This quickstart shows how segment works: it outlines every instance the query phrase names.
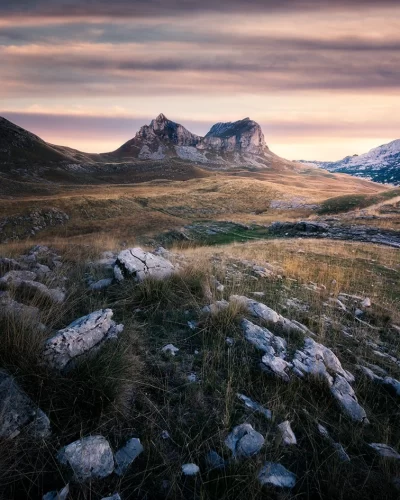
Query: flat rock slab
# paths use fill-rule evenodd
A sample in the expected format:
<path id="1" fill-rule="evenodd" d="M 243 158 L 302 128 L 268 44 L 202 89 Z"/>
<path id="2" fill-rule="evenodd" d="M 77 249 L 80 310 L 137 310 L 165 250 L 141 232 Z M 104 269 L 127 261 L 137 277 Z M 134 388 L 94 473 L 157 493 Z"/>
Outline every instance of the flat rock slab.
<path id="1" fill-rule="evenodd" d="M 138 281 L 142 281 L 147 277 L 152 277 L 158 279 L 164 279 L 171 275 L 174 271 L 174 267 L 171 262 L 161 256 L 148 252 L 143 251 L 141 248 L 131 248 L 120 252 L 115 263 L 114 270 L 115 278 L 119 281 L 121 281 L 127 277 L 133 277 Z"/>
<path id="2" fill-rule="evenodd" d="M 282 465 L 278 463 L 266 462 L 263 467 L 260 471 L 258 477 L 259 480 L 262 485 L 267 485 L 274 486 L 280 488 L 286 488 L 290 489 L 294 487 L 297 480 L 296 475 L 288 470 Z"/>
<path id="3" fill-rule="evenodd" d="M 265 440 L 262 434 L 254 430 L 250 424 L 245 423 L 235 427 L 227 437 L 225 441 L 226 446 L 232 451 L 233 457 L 249 457 L 258 453 L 264 445 Z"/>
<path id="4" fill-rule="evenodd" d="M 56 335 L 46 341 L 43 353 L 43 358 L 46 364 L 53 369 L 62 370 L 68 367 L 71 362 L 79 357 L 96 349 L 109 340 L 116 339 L 123 329 L 123 325 L 118 325 L 112 320 L 113 312 L 111 309 L 102 309 L 80 318 L 71 323 L 68 327 L 59 331 Z"/>
<path id="5" fill-rule="evenodd" d="M 0 369 L 0 438 L 11 439 L 18 435 L 23 430 L 33 437 L 44 438 L 50 435 L 50 422 L 48 418 L 22 390 L 18 385 L 13 377 Z"/>
<path id="6" fill-rule="evenodd" d="M 128 440 L 126 444 L 120 449 L 115 453 L 115 464 L 116 462 L 115 473 L 118 475 L 123 475 L 136 458 L 142 453 L 144 449 L 143 446 L 138 438 L 133 438 Z"/>
<path id="7" fill-rule="evenodd" d="M 78 482 L 83 482 L 90 479 L 103 478 L 108 476 L 114 471 L 114 460 L 111 448 L 107 440 L 102 436 L 89 436 L 74 442 L 61 449 L 56 456 L 61 464 L 71 467 L 74 473 L 74 479 Z"/>

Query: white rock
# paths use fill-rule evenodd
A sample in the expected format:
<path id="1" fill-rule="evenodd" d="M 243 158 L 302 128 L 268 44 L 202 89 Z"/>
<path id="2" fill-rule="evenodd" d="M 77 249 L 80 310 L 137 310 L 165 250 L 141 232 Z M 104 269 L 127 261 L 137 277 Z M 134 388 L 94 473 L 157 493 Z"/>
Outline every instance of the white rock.
<path id="1" fill-rule="evenodd" d="M 238 393 L 237 396 L 240 400 L 244 402 L 245 406 L 263 415 L 269 420 L 273 417 L 271 411 L 265 408 L 261 405 L 243 394 Z"/>
<path id="2" fill-rule="evenodd" d="M 163 439 L 169 439 L 170 437 L 170 435 L 168 431 L 167 430 L 163 430 L 161 433 L 162 440 Z"/>
<path id="3" fill-rule="evenodd" d="M 139 438 L 133 438 L 128 440 L 126 444 L 120 449 L 115 453 L 115 473 L 120 476 L 123 475 L 135 459 L 142 453 L 144 449 Z"/>
<path id="4" fill-rule="evenodd" d="M 171 275 L 174 271 L 174 267 L 171 262 L 170 262 L 161 256 L 152 254 L 152 253 L 143 251 L 141 248 L 132 248 L 121 251 L 118 255 L 114 268 L 115 274 L 115 278 L 119 280 L 123 279 L 127 276 L 132 276 L 138 281 L 142 281 L 148 276 L 159 279 L 164 279 Z"/>
<path id="5" fill-rule="evenodd" d="M 280 441 L 285 445 L 296 445 L 297 441 L 294 433 L 292 429 L 289 421 L 285 421 L 283 422 L 277 426 L 279 430 L 280 434 Z"/>
<path id="6" fill-rule="evenodd" d="M 89 479 L 102 478 L 109 476 L 114 471 L 114 462 L 112 450 L 107 440 L 102 436 L 90 436 L 76 441 L 68 445 L 60 450 L 57 456 L 60 463 L 68 466 L 73 470 L 75 481 L 82 482 Z"/>
<path id="7" fill-rule="evenodd" d="M 160 350 L 163 352 L 170 355 L 175 356 L 176 353 L 179 352 L 179 348 L 176 347 L 172 344 L 167 344 Z"/>
<path id="8" fill-rule="evenodd" d="M 394 449 L 388 445 L 387 444 L 379 443 L 370 443 L 369 446 L 375 450 L 380 456 L 387 458 L 395 459 L 400 460 L 400 454 Z"/>
<path id="9" fill-rule="evenodd" d="M 181 468 L 184 475 L 189 476 L 197 475 L 200 471 L 199 467 L 196 464 L 192 463 L 183 464 Z"/>
<path id="10" fill-rule="evenodd" d="M 267 353 L 263 355 L 260 366 L 261 366 L 261 369 L 282 379 L 283 381 L 288 382 L 290 378 L 288 374 L 288 370 L 291 366 L 291 364 L 287 362 L 283 359 L 272 354 Z"/>
<path id="11" fill-rule="evenodd" d="M 360 406 L 358 402 L 354 391 L 347 380 L 343 377 L 339 375 L 336 375 L 334 382 L 331 388 L 331 392 L 341 407 L 348 417 L 355 421 L 365 423 L 363 424 L 368 424 L 369 422 L 367 418 L 365 410 Z"/>
<path id="12" fill-rule="evenodd" d="M 116 493 L 114 495 L 107 497 L 103 497 L 102 500 L 121 500 L 120 494 Z"/>
<path id="13" fill-rule="evenodd" d="M 92 313 L 76 320 L 67 327 L 61 330 L 54 336 L 46 341 L 43 353 L 43 359 L 49 367 L 59 370 L 65 369 L 76 358 L 91 351 L 96 350 L 107 341 L 117 338 L 119 333 L 123 331 L 123 325 L 117 325 L 112 319 L 113 313 L 111 309 L 103 309 Z"/>
<path id="14" fill-rule="evenodd" d="M 265 439 L 261 434 L 254 430 L 250 424 L 245 423 L 235 427 L 227 437 L 225 441 L 226 446 L 231 450 L 234 458 L 239 457 L 249 457 L 258 453 L 264 445 Z"/>
<path id="15" fill-rule="evenodd" d="M 0 370 L 0 438 L 5 439 L 12 439 L 22 431 L 36 438 L 47 438 L 50 434 L 50 422 L 48 418 L 21 389 L 16 382 L 14 378 L 2 370 Z"/>
<path id="16" fill-rule="evenodd" d="M 197 380 L 197 375 L 194 373 L 192 373 L 187 376 L 187 378 L 188 382 L 193 383 L 195 383 Z"/>
<path id="17" fill-rule="evenodd" d="M 294 487 L 297 479 L 295 474 L 289 471 L 282 465 L 278 463 L 269 462 L 265 462 L 264 467 L 260 471 L 258 477 L 259 480 L 262 485 L 270 485 L 281 488 L 286 488 L 290 489 Z"/>
<path id="18" fill-rule="evenodd" d="M 67 484 L 62 490 L 58 491 L 53 491 L 49 492 L 42 497 L 42 500 L 67 500 L 69 493 L 69 484 Z"/>
<path id="19" fill-rule="evenodd" d="M 371 306 L 371 302 L 370 297 L 369 299 L 368 297 L 364 299 L 361 303 L 361 307 L 366 308 L 372 307 Z"/>

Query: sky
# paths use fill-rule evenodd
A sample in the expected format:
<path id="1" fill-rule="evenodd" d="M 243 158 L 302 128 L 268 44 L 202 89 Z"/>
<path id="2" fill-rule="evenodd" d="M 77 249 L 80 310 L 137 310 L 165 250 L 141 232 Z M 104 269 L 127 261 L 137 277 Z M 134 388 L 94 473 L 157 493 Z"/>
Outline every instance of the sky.
<path id="1" fill-rule="evenodd" d="M 205 134 L 215 122 L 236 120 L 249 117 L 261 124 L 268 145 L 272 151 L 288 159 L 337 160 L 347 155 L 358 154 L 400 137 L 400 0 L 54 0 L 0 0 L 0 115 L 33 132 L 49 142 L 72 147 L 88 152 L 110 152 L 134 136 L 139 127 L 161 113 L 199 135 Z"/>

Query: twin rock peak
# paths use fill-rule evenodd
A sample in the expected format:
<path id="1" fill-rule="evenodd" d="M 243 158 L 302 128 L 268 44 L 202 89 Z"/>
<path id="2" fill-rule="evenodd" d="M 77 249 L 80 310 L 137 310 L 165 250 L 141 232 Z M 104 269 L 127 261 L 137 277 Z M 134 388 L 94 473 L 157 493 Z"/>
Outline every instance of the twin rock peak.
<path id="1" fill-rule="evenodd" d="M 200 161 L 210 155 L 250 155 L 263 156 L 269 152 L 263 133 L 259 124 L 249 118 L 243 119 L 235 122 L 217 123 L 213 125 L 207 134 L 203 137 L 193 134 L 182 125 L 168 119 L 165 115 L 161 113 L 147 125 L 142 126 L 134 138 L 127 142 L 117 152 L 126 155 L 133 156 L 143 159 L 162 159 L 169 156 L 178 156 L 185 159 L 196 159 Z"/>

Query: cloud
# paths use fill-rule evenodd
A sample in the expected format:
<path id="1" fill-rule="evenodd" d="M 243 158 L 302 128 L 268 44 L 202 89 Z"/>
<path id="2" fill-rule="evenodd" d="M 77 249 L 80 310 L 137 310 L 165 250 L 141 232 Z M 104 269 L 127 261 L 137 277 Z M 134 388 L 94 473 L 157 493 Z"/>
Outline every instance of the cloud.
<path id="1" fill-rule="evenodd" d="M 50 16 L 91 17 L 95 16 L 118 17 L 131 17 L 136 18 L 154 16 L 162 16 L 171 17 L 177 15 L 190 15 L 207 12 L 216 13 L 236 12 L 248 14 L 252 12 L 258 12 L 267 13 L 275 11 L 281 12 L 311 10 L 362 9 L 366 7 L 376 6 L 376 0 L 315 0 L 221 0 L 217 1 L 213 0 L 161 0 L 100 0 L 95 1 L 90 0 L 16 0 L 12 2 L 2 2 L 0 6 L 0 15 L 35 16 Z M 398 4 L 397 0 L 380 0 L 378 5 L 392 7 Z"/>

